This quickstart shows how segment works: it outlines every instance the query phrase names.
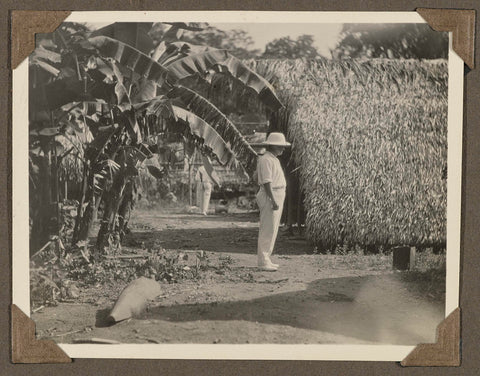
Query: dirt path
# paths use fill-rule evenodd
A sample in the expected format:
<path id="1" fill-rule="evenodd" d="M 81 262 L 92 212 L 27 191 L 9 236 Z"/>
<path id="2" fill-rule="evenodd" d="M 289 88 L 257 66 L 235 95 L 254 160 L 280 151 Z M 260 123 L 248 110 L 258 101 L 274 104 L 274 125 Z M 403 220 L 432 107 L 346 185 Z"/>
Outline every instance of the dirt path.
<path id="1" fill-rule="evenodd" d="M 443 319 L 443 302 L 425 297 L 420 282 L 407 282 L 404 273 L 390 272 L 391 259 L 386 256 L 342 256 L 310 254 L 311 248 L 306 241 L 280 234 L 273 261 L 282 265 L 277 272 L 262 272 L 255 268 L 255 247 L 258 228 L 256 214 L 217 215 L 208 216 L 138 212 L 131 222 L 133 230 L 127 242 L 126 252 L 161 246 L 166 249 L 206 251 L 209 264 L 214 266 L 203 273 L 200 281 L 189 281 L 173 284 L 162 283 L 164 291 L 142 316 L 108 327 L 104 320 L 124 285 L 119 284 L 105 288 L 100 286 L 84 289 L 78 302 L 46 308 L 32 315 L 37 325 L 38 337 L 69 343 L 75 339 L 98 337 L 129 343 L 382 343 L 409 345 L 434 341 L 436 325 Z"/>
<path id="2" fill-rule="evenodd" d="M 147 211 L 138 213 L 131 219 L 135 236 L 131 236 L 125 245 L 132 247 L 142 246 L 148 248 L 155 246 L 160 246 L 167 249 L 175 249 L 204 250 L 210 252 L 255 254 L 258 231 L 258 214 L 254 213 L 224 214 L 207 216 L 191 214 L 161 214 Z M 312 247 L 306 242 L 304 238 L 288 236 L 285 232 L 280 232 L 275 250 L 275 255 L 295 255 L 311 253 Z"/>

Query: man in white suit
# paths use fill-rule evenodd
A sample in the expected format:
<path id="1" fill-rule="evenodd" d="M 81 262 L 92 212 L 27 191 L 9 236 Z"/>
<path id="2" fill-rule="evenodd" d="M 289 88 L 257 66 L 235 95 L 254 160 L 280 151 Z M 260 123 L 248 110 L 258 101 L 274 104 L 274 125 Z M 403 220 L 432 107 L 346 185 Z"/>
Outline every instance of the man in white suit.
<path id="1" fill-rule="evenodd" d="M 272 254 L 282 213 L 286 187 L 286 181 L 282 167 L 277 157 L 281 155 L 286 147 L 292 145 L 286 141 L 283 133 L 271 132 L 264 143 L 267 151 L 258 159 L 257 172 L 257 177 L 260 188 L 256 196 L 258 205 L 260 210 L 260 221 L 257 252 L 258 260 L 258 267 L 264 270 L 271 271 L 276 271 L 280 265 L 271 262 L 270 255 Z"/>

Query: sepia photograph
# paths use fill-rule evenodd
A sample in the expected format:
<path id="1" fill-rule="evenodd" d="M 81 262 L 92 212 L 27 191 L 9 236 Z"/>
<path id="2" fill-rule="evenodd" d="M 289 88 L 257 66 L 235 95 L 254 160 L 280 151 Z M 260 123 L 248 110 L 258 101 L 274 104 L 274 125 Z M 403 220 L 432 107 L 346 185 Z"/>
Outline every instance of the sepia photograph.
<path id="1" fill-rule="evenodd" d="M 418 344 L 435 342 L 436 328 L 458 304 L 462 115 L 452 118 L 452 62 L 460 59 L 452 54 L 448 32 L 436 32 L 416 14 L 393 17 L 318 14 L 318 18 L 298 15 L 262 17 L 252 12 L 234 12 L 231 22 L 210 12 L 194 15 L 179 11 L 172 15 L 117 17 L 115 12 L 95 17 L 79 11 L 51 33 L 36 34 L 34 51 L 15 74 L 14 96 L 27 107 L 13 107 L 24 136 L 13 136 L 29 155 L 12 168 L 25 177 L 15 194 L 27 193 L 17 201 L 26 213 L 13 219 L 25 230 L 13 236 L 28 246 L 22 255 L 14 257 L 14 293 L 36 325 L 36 338 L 56 341 L 71 356 L 124 357 L 161 357 L 178 350 L 178 357 L 235 358 L 237 349 L 247 358 L 297 358 L 322 359 L 333 352 L 331 345 L 347 345 L 359 351 L 368 350 L 365 360 L 382 360 L 382 349 L 390 349 L 386 359 L 400 360 Z M 189 345 L 187 354 L 170 345 Z M 348 350 L 337 357 L 349 360 Z M 455 70 L 461 81 L 463 68 Z"/>

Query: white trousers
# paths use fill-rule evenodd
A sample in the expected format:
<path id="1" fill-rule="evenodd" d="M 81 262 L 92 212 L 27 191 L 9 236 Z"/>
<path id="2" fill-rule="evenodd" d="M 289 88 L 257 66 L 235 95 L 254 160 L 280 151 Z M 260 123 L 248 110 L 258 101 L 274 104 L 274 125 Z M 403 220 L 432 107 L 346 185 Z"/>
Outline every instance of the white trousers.
<path id="1" fill-rule="evenodd" d="M 200 209 L 202 213 L 207 213 L 212 190 L 212 184 L 207 182 L 197 182 L 196 191 L 196 197 L 197 205 Z"/>
<path id="2" fill-rule="evenodd" d="M 258 266 L 264 266 L 271 263 L 270 256 L 272 254 L 275 243 L 282 214 L 285 195 L 285 189 L 273 190 L 272 191 L 275 200 L 279 207 L 279 209 L 274 211 L 272 208 L 272 203 L 262 187 L 257 194 L 256 198 L 260 211 L 260 221 L 258 241 L 257 251 L 258 259 Z"/>

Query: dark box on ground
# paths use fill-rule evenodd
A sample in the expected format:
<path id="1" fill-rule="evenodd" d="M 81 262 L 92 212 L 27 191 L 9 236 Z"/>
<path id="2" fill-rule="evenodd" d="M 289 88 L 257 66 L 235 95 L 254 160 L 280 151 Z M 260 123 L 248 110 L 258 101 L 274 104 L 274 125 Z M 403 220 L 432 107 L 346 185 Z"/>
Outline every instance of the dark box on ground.
<path id="1" fill-rule="evenodd" d="M 415 247 L 401 246 L 403 247 L 395 247 L 393 250 L 393 269 L 398 270 L 413 270 L 415 263 L 415 254 L 416 252 Z"/>

